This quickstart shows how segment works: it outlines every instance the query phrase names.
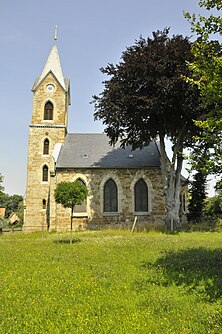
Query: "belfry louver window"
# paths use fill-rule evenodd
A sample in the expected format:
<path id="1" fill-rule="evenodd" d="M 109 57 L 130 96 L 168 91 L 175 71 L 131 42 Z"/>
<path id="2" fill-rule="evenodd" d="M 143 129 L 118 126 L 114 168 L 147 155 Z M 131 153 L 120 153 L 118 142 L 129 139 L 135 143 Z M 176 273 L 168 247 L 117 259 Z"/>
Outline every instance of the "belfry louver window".
<path id="1" fill-rule="evenodd" d="M 53 105 L 52 103 L 48 101 L 45 105 L 44 110 L 44 120 L 53 120 Z"/>

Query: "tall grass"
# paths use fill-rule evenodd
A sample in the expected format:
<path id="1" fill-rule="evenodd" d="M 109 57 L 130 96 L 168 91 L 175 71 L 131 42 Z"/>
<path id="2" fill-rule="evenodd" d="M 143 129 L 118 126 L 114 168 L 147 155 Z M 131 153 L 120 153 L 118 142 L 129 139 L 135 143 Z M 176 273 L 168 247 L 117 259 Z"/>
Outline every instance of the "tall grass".
<path id="1" fill-rule="evenodd" d="M 74 243 L 69 245 L 69 234 L 47 234 L 43 241 L 41 234 L 3 234 L 0 239 L 0 333 L 82 333 L 149 334 L 165 334 L 169 333 L 192 334 L 222 333 L 222 233 L 181 233 L 177 235 L 169 235 L 157 233 L 130 233 L 126 231 L 104 231 L 102 232 L 81 232 L 74 234 Z"/>

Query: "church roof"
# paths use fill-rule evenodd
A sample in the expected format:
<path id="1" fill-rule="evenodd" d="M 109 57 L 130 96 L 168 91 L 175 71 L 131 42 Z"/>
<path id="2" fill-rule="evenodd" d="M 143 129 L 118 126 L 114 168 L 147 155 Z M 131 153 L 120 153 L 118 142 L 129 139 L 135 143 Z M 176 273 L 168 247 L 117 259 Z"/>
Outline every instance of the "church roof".
<path id="1" fill-rule="evenodd" d="M 127 146 L 125 149 L 120 147 L 119 141 L 114 147 L 109 145 L 109 138 L 104 134 L 91 134 L 84 133 L 82 134 L 67 134 L 65 141 L 62 147 L 56 164 L 56 168 L 135 168 L 158 167 L 160 166 L 160 159 L 159 150 L 156 142 L 152 142 L 146 147 L 132 151 L 131 146 Z"/>
<path id="2" fill-rule="evenodd" d="M 49 55 L 42 72 L 40 76 L 40 77 L 37 78 L 33 86 L 32 90 L 35 90 L 37 87 L 44 79 L 50 72 L 54 75 L 62 87 L 65 91 L 68 91 L 68 87 L 69 83 L 68 79 L 64 78 L 63 76 L 58 49 L 56 43 L 52 48 Z"/>

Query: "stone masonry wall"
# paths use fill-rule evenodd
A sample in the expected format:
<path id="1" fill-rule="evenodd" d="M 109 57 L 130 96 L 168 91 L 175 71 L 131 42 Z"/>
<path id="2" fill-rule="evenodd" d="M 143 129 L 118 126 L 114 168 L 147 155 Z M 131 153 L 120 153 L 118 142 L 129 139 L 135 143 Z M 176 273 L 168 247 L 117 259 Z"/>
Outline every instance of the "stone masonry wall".
<path id="1" fill-rule="evenodd" d="M 149 168 L 145 169 L 90 169 L 57 171 L 56 176 L 51 178 L 50 193 L 51 191 L 50 202 L 50 229 L 58 231 L 68 231 L 70 228 L 70 209 L 64 209 L 60 204 L 56 204 L 54 200 L 54 190 L 57 184 L 63 181 L 73 181 L 79 178 L 84 181 L 89 191 L 89 195 L 87 201 L 87 213 L 81 213 L 75 212 L 74 225 L 74 229 L 90 229 L 101 228 L 111 226 L 131 228 L 135 217 L 134 206 L 134 184 L 141 178 L 148 184 L 149 209 L 149 213 L 137 214 L 138 220 L 137 227 L 145 228 L 153 224 L 158 225 L 163 225 L 165 212 L 164 205 L 163 189 L 160 168 Z M 118 213 L 108 214 L 103 212 L 103 187 L 105 183 L 109 178 L 115 179 L 118 189 Z"/>
<path id="2" fill-rule="evenodd" d="M 51 73 L 50 73 L 40 85 L 34 93 L 33 103 L 32 120 L 29 133 L 28 157 L 27 176 L 26 201 L 25 220 L 23 228 L 24 231 L 30 231 L 41 230 L 42 227 L 46 228 L 49 223 L 50 184 L 50 176 L 48 177 L 48 182 L 42 182 L 42 170 L 44 165 L 48 166 L 49 176 L 50 172 L 54 170 L 54 162 L 52 157 L 52 153 L 55 145 L 58 142 L 63 143 L 66 135 L 67 111 L 67 97 L 65 92 Z M 53 114 L 53 120 L 44 120 L 44 106 L 47 101 L 51 101 L 54 107 Z M 49 139 L 49 155 L 43 154 L 44 139 Z M 48 92 L 46 88 L 47 84 L 53 84 L 56 89 L 52 92 Z M 46 200 L 46 210 L 43 206 L 43 200 Z"/>
<path id="3" fill-rule="evenodd" d="M 63 125 L 67 126 L 67 112 L 68 110 L 66 94 L 58 82 L 50 72 L 49 74 L 40 85 L 34 93 L 33 103 L 32 120 L 32 124 L 50 124 Z M 54 107 L 54 111 L 53 120 L 44 120 L 44 107 L 47 101 L 51 101 Z M 49 92 L 46 88 L 48 84 L 52 84 L 55 88 L 53 92 Z"/>

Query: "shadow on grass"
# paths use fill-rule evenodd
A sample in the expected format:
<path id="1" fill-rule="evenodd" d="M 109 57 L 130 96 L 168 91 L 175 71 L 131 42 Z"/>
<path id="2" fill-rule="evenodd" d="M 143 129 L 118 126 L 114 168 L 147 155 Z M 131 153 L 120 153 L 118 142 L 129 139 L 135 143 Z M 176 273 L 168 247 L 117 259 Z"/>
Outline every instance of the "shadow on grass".
<path id="1" fill-rule="evenodd" d="M 63 239 L 59 240 L 55 240 L 54 243 L 57 244 L 70 244 L 70 239 Z M 72 239 L 72 244 L 78 243 L 81 242 L 81 239 L 75 238 L 76 239 Z"/>
<path id="2" fill-rule="evenodd" d="M 171 251 L 166 253 L 163 257 L 159 258 L 155 263 L 146 262 L 142 264 L 142 268 L 149 271 L 146 276 L 151 277 L 142 282 L 140 281 L 139 285 L 146 285 L 150 283 L 158 284 L 163 286 L 176 285 L 185 287 L 189 292 L 198 294 L 199 296 L 212 302 L 222 297 L 222 249 L 214 249 L 214 250 L 202 248 L 196 248 L 192 249 L 189 249 L 176 252 Z"/>

